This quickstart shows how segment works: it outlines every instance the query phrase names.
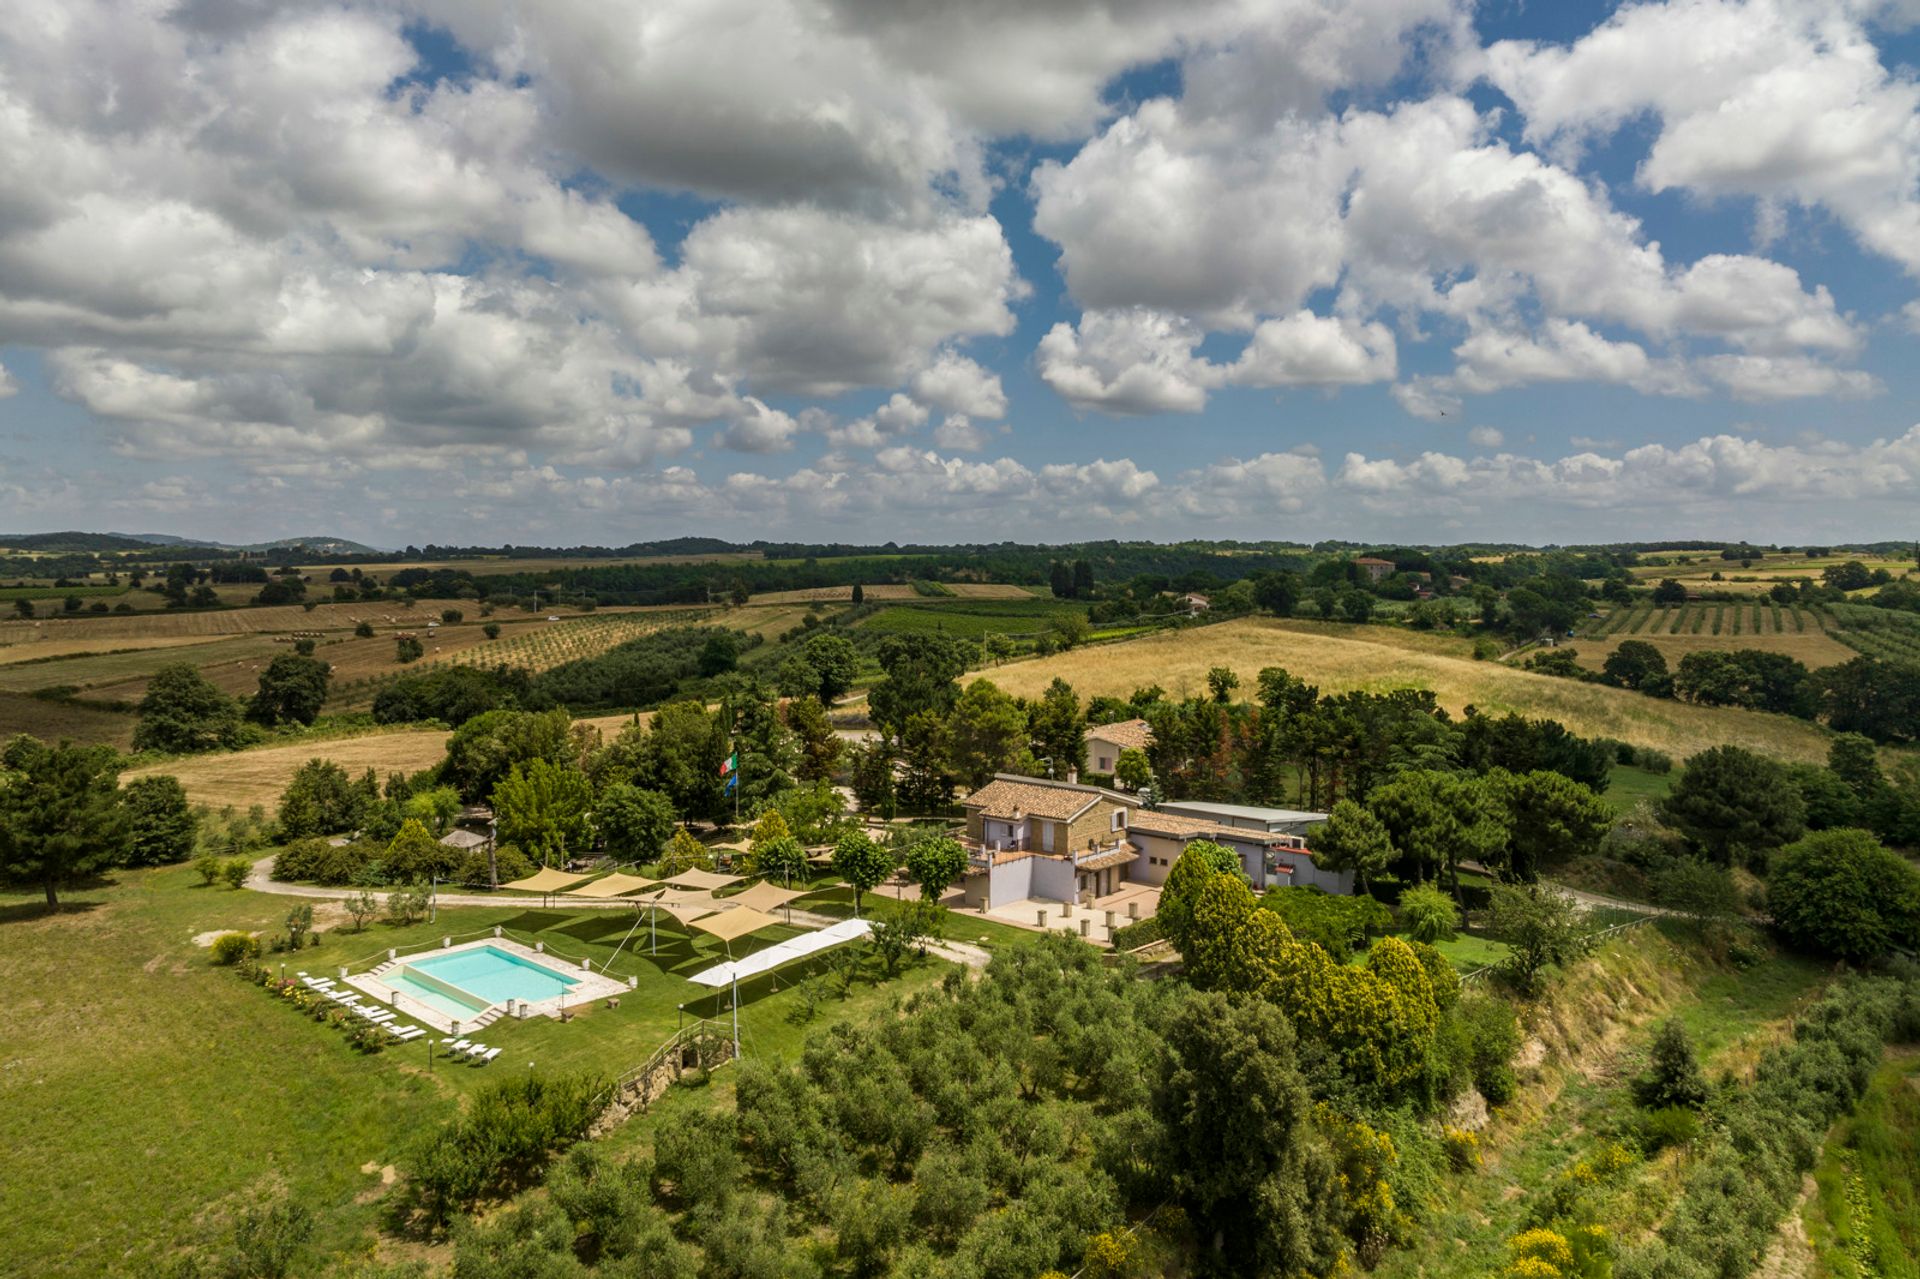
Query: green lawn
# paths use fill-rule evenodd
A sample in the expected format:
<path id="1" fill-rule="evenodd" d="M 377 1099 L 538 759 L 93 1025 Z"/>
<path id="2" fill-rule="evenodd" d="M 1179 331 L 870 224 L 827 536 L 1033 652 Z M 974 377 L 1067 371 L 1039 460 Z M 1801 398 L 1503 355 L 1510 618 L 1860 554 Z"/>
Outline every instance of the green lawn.
<path id="1" fill-rule="evenodd" d="M 509 1071 L 594 1069 L 613 1074 L 642 1062 L 687 1014 L 723 1016 L 726 1002 L 684 979 L 726 955 L 717 941 L 690 942 L 681 928 L 662 926 L 658 957 L 648 955 L 644 928 L 632 938 L 613 970 L 640 979 L 616 1011 L 596 1006 L 564 1024 L 546 1019 L 496 1024 L 485 1035 L 507 1051 L 489 1068 L 428 1063 L 423 1044 L 361 1056 L 336 1031 L 308 1020 L 265 991 L 209 964 L 194 935 L 227 928 L 278 929 L 290 899 L 198 885 L 185 867 L 122 873 L 111 885 L 70 893 L 68 910 L 46 917 L 32 894 L 0 894 L 0 953 L 7 955 L 5 998 L 0 1000 L 0 1143 L 10 1162 L 0 1185 L 0 1220 L 7 1221 L 7 1265 L 38 1276 L 150 1273 L 169 1247 L 208 1229 L 256 1187 L 273 1187 L 321 1207 L 319 1249 L 329 1254 L 366 1243 L 376 1220 L 378 1179 L 359 1170 L 395 1162 L 413 1136 L 447 1119 L 464 1093 Z M 395 947 L 500 924 L 566 954 L 608 957 L 634 922 L 630 915 L 463 908 L 444 910 L 435 924 L 327 933 L 321 946 L 288 957 L 288 970 L 321 971 Z M 742 987 L 741 1034 L 748 1054 L 791 1054 L 810 1031 L 845 1016 L 860 1018 L 951 970 L 943 961 L 925 960 L 886 982 L 870 958 L 847 999 L 825 998 L 810 1026 L 796 1022 L 795 972 Z M 783 935 L 772 932 L 735 947 L 737 954 Z"/>
<path id="2" fill-rule="evenodd" d="M 1610 782 L 1602 797 L 1619 815 L 1630 811 L 1641 801 L 1656 803 L 1669 795 L 1678 776 L 1677 772 L 1655 773 L 1634 766 L 1617 765 L 1610 771 Z"/>

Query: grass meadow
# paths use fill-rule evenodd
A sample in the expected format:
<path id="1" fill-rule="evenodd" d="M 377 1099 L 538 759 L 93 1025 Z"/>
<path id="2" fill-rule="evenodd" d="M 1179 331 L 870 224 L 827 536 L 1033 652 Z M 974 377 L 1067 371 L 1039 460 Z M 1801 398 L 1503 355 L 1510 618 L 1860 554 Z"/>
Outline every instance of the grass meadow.
<path id="1" fill-rule="evenodd" d="M 167 1251 L 230 1211 L 261 1180 L 316 1208 L 321 1252 L 334 1255 L 369 1249 L 379 1212 L 380 1170 L 394 1163 L 412 1140 L 450 1117 L 464 1094 L 511 1071 L 595 1069 L 614 1075 L 643 1061 L 688 1012 L 720 1015 L 725 1001 L 686 981 L 686 975 L 726 958 L 721 944 L 663 926 L 658 956 L 647 955 L 644 927 L 614 961 L 614 972 L 640 979 L 616 1010 L 596 1006 L 564 1024 L 546 1019 L 496 1024 L 484 1037 L 507 1051 L 486 1069 L 429 1059 L 421 1043 L 362 1056 L 337 1031 L 307 1019 L 269 993 L 211 965 L 194 936 L 224 929 L 278 930 L 292 901 L 288 898 L 199 886 L 190 869 L 121 872 L 112 882 L 69 894 L 69 909 L 47 917 L 31 895 L 0 894 L 0 945 L 7 953 L 8 994 L 0 1008 L 0 1144 L 9 1154 L 0 1194 L 10 1272 L 43 1277 L 154 1274 Z M 445 909 L 436 923 L 341 932 L 337 906 L 321 906 L 322 945 L 289 956 L 289 970 L 321 971 L 383 950 L 502 925 L 571 955 L 611 956 L 634 922 L 623 910 L 582 914 L 497 908 Z M 741 1033 L 748 1054 L 791 1056 L 809 1033 L 843 1017 L 860 1017 L 941 977 L 949 965 L 927 958 L 888 982 L 868 960 L 845 999 L 829 993 L 805 1023 L 792 977 L 759 979 L 742 988 Z"/>
<path id="2" fill-rule="evenodd" d="M 1098 694 L 1127 696 L 1133 689 L 1158 684 L 1174 696 L 1204 695 L 1208 669 L 1224 665 L 1239 674 L 1243 691 L 1252 688 L 1262 667 L 1279 666 L 1328 693 L 1353 689 L 1432 688 L 1442 706 L 1458 715 L 1470 704 L 1485 712 L 1549 717 L 1586 736 L 1604 736 L 1665 751 L 1677 760 L 1713 745 L 1736 744 L 1792 760 L 1818 761 L 1826 757 L 1828 734 L 1817 725 L 1787 717 L 1653 699 L 1638 693 L 1523 671 L 1497 662 L 1478 662 L 1447 647 L 1454 639 L 1385 627 L 1351 627 L 1270 619 L 1243 619 L 1200 628 L 1161 633 L 1121 644 L 1010 663 L 981 672 L 1009 693 L 1037 697 L 1055 676 L 1067 680 L 1083 698 Z"/>

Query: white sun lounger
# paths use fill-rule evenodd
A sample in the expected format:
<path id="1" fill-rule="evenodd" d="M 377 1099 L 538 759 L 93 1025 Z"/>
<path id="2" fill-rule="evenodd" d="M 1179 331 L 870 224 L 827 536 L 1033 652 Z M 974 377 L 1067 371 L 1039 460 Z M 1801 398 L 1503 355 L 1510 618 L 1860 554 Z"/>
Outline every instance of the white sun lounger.
<path id="1" fill-rule="evenodd" d="M 488 1049 L 484 1043 L 478 1042 L 474 1042 L 470 1047 L 465 1054 L 470 1061 L 478 1060 Z"/>
<path id="2" fill-rule="evenodd" d="M 472 1047 L 472 1041 L 461 1039 L 448 1047 L 446 1051 L 449 1056 L 464 1054 L 468 1049 Z"/>
<path id="3" fill-rule="evenodd" d="M 399 1020 L 396 1013 L 386 1010 L 381 1010 L 368 1014 L 368 1020 L 380 1024 Z"/>
<path id="4" fill-rule="evenodd" d="M 329 992 L 328 997 L 336 1002 L 346 1006 L 351 1006 L 357 1003 L 361 997 L 359 993 L 351 993 Z"/>
<path id="5" fill-rule="evenodd" d="M 409 1042 L 423 1036 L 428 1032 L 418 1026 L 409 1026 L 402 1028 L 396 1028 L 390 1025 L 389 1029 L 394 1035 L 396 1039 L 402 1042 Z"/>
<path id="6" fill-rule="evenodd" d="M 484 1065 L 489 1063 L 501 1053 L 502 1049 L 499 1047 L 492 1047 L 474 1059 L 480 1064 Z"/>

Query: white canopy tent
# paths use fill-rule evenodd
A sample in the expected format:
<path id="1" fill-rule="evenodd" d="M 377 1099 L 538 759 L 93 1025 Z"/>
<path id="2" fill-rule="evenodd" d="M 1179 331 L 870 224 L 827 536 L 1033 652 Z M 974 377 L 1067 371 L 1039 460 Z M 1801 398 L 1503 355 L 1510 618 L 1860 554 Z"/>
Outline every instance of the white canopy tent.
<path id="1" fill-rule="evenodd" d="M 691 975 L 689 980 L 712 989 L 732 986 L 734 1050 L 736 1058 L 740 1055 L 738 1016 L 738 982 L 765 973 L 797 960 L 866 935 L 871 931 L 871 922 L 860 919 L 850 919 L 816 930 L 807 932 L 746 956 Z"/>
<path id="2" fill-rule="evenodd" d="M 863 919 L 849 919 L 787 939 L 743 957 L 691 975 L 690 981 L 716 990 L 738 980 L 745 980 L 827 949 L 858 939 L 871 931 L 871 922 Z"/>

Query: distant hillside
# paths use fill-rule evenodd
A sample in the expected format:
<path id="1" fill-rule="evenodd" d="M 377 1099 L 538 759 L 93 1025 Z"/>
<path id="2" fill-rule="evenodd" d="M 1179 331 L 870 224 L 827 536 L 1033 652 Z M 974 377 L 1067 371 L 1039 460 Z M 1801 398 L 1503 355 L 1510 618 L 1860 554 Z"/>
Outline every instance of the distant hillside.
<path id="1" fill-rule="evenodd" d="M 68 531 L 54 533 L 0 534 L 0 548 L 27 551 L 72 553 L 141 551 L 161 547 L 263 553 L 298 548 L 305 553 L 326 556 L 383 554 L 380 550 L 352 540 L 328 535 L 283 538 L 265 542 L 238 544 L 195 539 L 166 533 L 97 533 Z"/>
<path id="2" fill-rule="evenodd" d="M 24 551 L 73 553 L 77 552 L 132 551 L 147 549 L 154 544 L 146 538 L 125 534 L 68 531 L 62 532 L 23 534 L 0 534 L 0 548 Z"/>

